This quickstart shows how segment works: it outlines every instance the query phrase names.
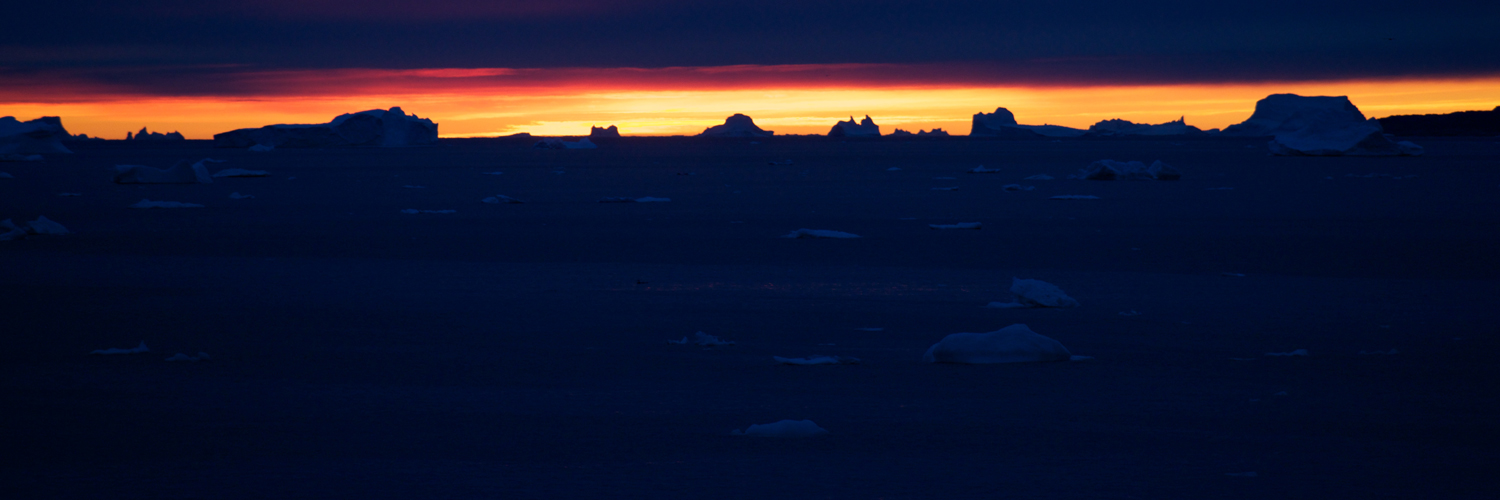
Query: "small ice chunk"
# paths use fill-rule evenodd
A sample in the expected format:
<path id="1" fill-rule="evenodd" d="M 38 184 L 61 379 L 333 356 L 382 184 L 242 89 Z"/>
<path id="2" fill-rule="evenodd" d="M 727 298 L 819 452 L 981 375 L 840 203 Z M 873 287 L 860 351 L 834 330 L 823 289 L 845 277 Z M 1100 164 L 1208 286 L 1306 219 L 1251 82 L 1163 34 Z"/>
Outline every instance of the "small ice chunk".
<path id="1" fill-rule="evenodd" d="M 668 202 L 672 201 L 668 198 L 644 197 L 633 200 L 638 203 L 661 202 Z"/>
<path id="2" fill-rule="evenodd" d="M 169 201 L 152 201 L 148 199 L 142 199 L 141 201 L 129 206 L 129 208 L 136 209 L 171 208 L 203 208 L 204 205 L 199 204 Z"/>
<path id="3" fill-rule="evenodd" d="M 483 198 L 481 202 L 493 204 L 520 204 L 525 202 L 521 200 L 504 195 L 500 195 Z"/>
<path id="4" fill-rule="evenodd" d="M 1091 195 L 1058 195 L 1050 197 L 1050 199 L 1057 200 L 1096 200 L 1101 198 Z"/>
<path id="5" fill-rule="evenodd" d="M 407 214 L 417 214 L 421 213 L 430 214 L 447 214 L 456 213 L 456 210 L 449 209 L 443 210 L 429 210 L 407 209 L 403 209 L 400 213 Z"/>
<path id="6" fill-rule="evenodd" d="M 218 178 L 227 177 L 269 177 L 270 175 L 269 171 L 257 170 L 250 170 L 235 168 L 231 168 L 222 170 L 213 174 L 212 177 Z"/>
<path id="7" fill-rule="evenodd" d="M 1023 180 L 1054 180 L 1054 177 L 1044 174 L 1036 174 L 1024 178 Z"/>
<path id="8" fill-rule="evenodd" d="M 746 430 L 735 430 L 730 433 L 734 435 L 761 437 L 791 438 L 796 437 L 809 437 L 828 434 L 827 430 L 819 426 L 810 420 L 782 420 L 777 422 L 768 424 L 757 424 L 749 426 Z"/>
<path id="9" fill-rule="evenodd" d="M 178 353 L 170 358 L 166 358 L 166 361 L 186 361 L 195 362 L 210 359 L 207 353 L 200 352 L 195 356 L 189 356 L 182 353 Z"/>
<path id="10" fill-rule="evenodd" d="M 9 241 L 13 240 L 24 239 L 28 234 L 25 228 L 20 227 L 15 224 L 10 219 L 0 220 L 0 229 L 6 230 L 0 234 L 0 241 Z"/>
<path id="11" fill-rule="evenodd" d="M 931 363 L 986 364 L 1033 362 L 1068 361 L 1072 355 L 1061 343 L 1031 331 L 1025 324 L 1014 324 L 996 331 L 985 333 L 959 333 L 947 335 L 938 343 L 931 346 L 923 356 L 923 361 Z"/>
<path id="12" fill-rule="evenodd" d="M 60 224 L 49 219 L 44 216 L 40 216 L 35 220 L 26 223 L 26 232 L 30 234 L 41 235 L 63 235 L 70 234 L 70 231 Z"/>
<path id="13" fill-rule="evenodd" d="M 137 347 L 127 349 L 117 348 L 103 349 L 91 351 L 89 354 L 94 355 L 107 355 L 130 354 L 149 352 L 149 349 L 142 340 Z"/>
<path id="14" fill-rule="evenodd" d="M 1274 352 L 1269 352 L 1264 355 L 1268 356 L 1280 356 L 1284 357 L 1293 356 L 1309 356 L 1308 350 L 1304 349 L 1299 349 L 1289 352 L 1282 352 L 1278 353 Z"/>
<path id="15" fill-rule="evenodd" d="M 897 167 L 892 167 L 885 170 L 890 171 L 898 171 L 902 170 L 901 168 Z"/>
<path id="16" fill-rule="evenodd" d="M 1057 286 L 1040 280 L 1014 278 L 1010 291 L 1016 295 L 1018 302 L 1029 307 L 1077 307 L 1079 303 L 1065 293 Z"/>
<path id="17" fill-rule="evenodd" d="M 254 152 L 268 152 L 274 150 L 274 146 L 256 144 L 249 147 L 247 151 Z"/>
<path id="18" fill-rule="evenodd" d="M 986 168 L 982 165 L 968 170 L 967 173 L 997 173 L 1001 171 L 1001 169 L 992 169 Z"/>
<path id="19" fill-rule="evenodd" d="M 937 187 L 931 188 L 932 190 L 949 191 L 957 190 L 960 188 L 956 186 L 953 187 Z"/>
<path id="20" fill-rule="evenodd" d="M 857 358 L 838 356 L 815 355 L 807 358 L 788 358 L 777 356 L 772 357 L 778 364 L 797 365 L 830 365 L 859 364 L 860 360 Z"/>
<path id="21" fill-rule="evenodd" d="M 928 226 L 932 229 L 938 230 L 939 229 L 961 229 L 978 230 L 982 229 L 982 224 L 979 222 L 959 222 L 961 223 L 949 224 L 929 224 Z"/>
<path id="22" fill-rule="evenodd" d="M 783 238 L 804 239 L 842 239 L 861 238 L 861 236 L 850 233 L 830 230 L 818 230 L 802 228 L 783 236 Z"/>
<path id="23" fill-rule="evenodd" d="M 243 195 L 237 192 L 234 192 L 229 195 L 229 199 L 252 199 L 256 197 L 252 195 Z"/>

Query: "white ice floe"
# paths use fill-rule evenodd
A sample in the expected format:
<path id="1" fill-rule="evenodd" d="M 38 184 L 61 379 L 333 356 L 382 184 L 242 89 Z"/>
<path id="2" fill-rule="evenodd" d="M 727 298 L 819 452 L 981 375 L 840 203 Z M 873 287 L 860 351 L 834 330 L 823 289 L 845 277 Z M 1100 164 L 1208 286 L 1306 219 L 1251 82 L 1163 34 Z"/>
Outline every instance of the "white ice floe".
<path id="1" fill-rule="evenodd" d="M 974 168 L 967 171 L 967 173 L 996 173 L 1001 172 L 1001 169 L 992 169 L 986 168 L 982 165 Z"/>
<path id="2" fill-rule="evenodd" d="M 1399 353 L 1394 347 L 1388 351 L 1360 351 L 1359 354 L 1364 355 L 1394 355 Z"/>
<path id="3" fill-rule="evenodd" d="M 1044 174 L 1036 174 L 1024 178 L 1023 180 L 1054 180 L 1054 177 Z"/>
<path id="4" fill-rule="evenodd" d="M 193 362 L 211 359 L 206 352 L 199 352 L 194 356 L 189 356 L 182 353 L 178 353 L 170 358 L 166 358 L 165 361 L 186 361 Z"/>
<path id="5" fill-rule="evenodd" d="M 38 216 L 37 220 L 33 220 L 26 223 L 26 230 L 29 234 L 44 235 L 64 235 L 72 233 L 60 224 L 49 219 L 44 216 Z"/>
<path id="6" fill-rule="evenodd" d="M 15 224 L 9 219 L 0 220 L 0 230 L 4 230 L 0 234 L 0 241 L 7 241 L 23 239 L 28 235 L 26 229 Z"/>
<path id="7" fill-rule="evenodd" d="M 1009 192 L 1030 191 L 1036 188 L 1033 186 L 1024 186 L 1017 184 L 1008 184 L 1003 186 L 1002 185 L 1002 190 Z"/>
<path id="8" fill-rule="evenodd" d="M 810 420 L 782 420 L 777 422 L 768 424 L 754 424 L 743 430 L 732 430 L 731 435 L 738 435 L 760 437 L 791 438 L 796 437 L 810 437 L 828 434 L 827 430 L 819 426 Z"/>
<path id="9" fill-rule="evenodd" d="M 807 358 L 788 358 L 777 356 L 773 356 L 774 361 L 780 364 L 795 365 L 834 365 L 859 364 L 860 360 L 857 358 L 840 356 L 833 356 L 815 355 Z"/>
<path id="10" fill-rule="evenodd" d="M 950 224 L 929 224 L 929 227 L 936 230 L 941 229 L 945 230 L 948 229 L 957 229 L 978 230 L 982 229 L 982 223 L 976 222 L 971 222 L 967 223 L 961 222 L 960 223 Z"/>
<path id="11" fill-rule="evenodd" d="M 229 195 L 229 199 L 252 199 L 256 197 L 252 195 L 243 195 L 237 192 L 234 192 Z"/>
<path id="12" fill-rule="evenodd" d="M 525 203 L 521 200 L 504 195 L 497 195 L 481 199 L 482 203 L 499 204 L 520 204 Z"/>
<path id="13" fill-rule="evenodd" d="M 1050 308 L 1077 307 L 1079 303 L 1053 284 L 1038 280 L 1014 278 L 1010 290 L 1016 297 L 1016 302 L 1006 303 L 992 302 L 986 307 L 997 308 Z"/>
<path id="14" fill-rule="evenodd" d="M 241 129 L 214 135 L 214 146 L 222 148 L 247 148 L 257 146 L 265 148 L 303 148 L 353 146 L 378 147 L 399 147 L 438 144 L 438 125 L 429 119 L 422 119 L 415 115 L 408 115 L 398 106 L 387 110 L 376 109 L 340 115 L 327 124 L 270 125 L 265 127 Z"/>
<path id="15" fill-rule="evenodd" d="M 268 152 L 274 150 L 274 146 L 269 146 L 258 144 L 256 144 L 249 147 L 247 151 L 254 152 Z"/>
<path id="16" fill-rule="evenodd" d="M 147 199 L 142 199 L 128 208 L 137 209 L 172 208 L 202 208 L 205 206 L 200 204 L 169 201 L 154 201 Z"/>
<path id="17" fill-rule="evenodd" d="M 802 228 L 781 237 L 784 238 L 804 239 L 817 238 L 842 239 L 861 238 L 861 236 L 850 233 L 830 230 L 818 230 Z"/>
<path id="18" fill-rule="evenodd" d="M 1101 198 L 1091 195 L 1056 195 L 1049 198 L 1055 200 L 1097 200 Z"/>
<path id="19" fill-rule="evenodd" d="M 203 162 L 221 162 L 221 160 L 205 159 L 188 165 L 186 160 L 180 161 L 170 168 L 165 170 L 148 166 L 136 165 L 115 165 L 116 174 L 113 181 L 119 184 L 204 184 L 213 182 Z"/>
<path id="20" fill-rule="evenodd" d="M 235 168 L 231 168 L 216 172 L 211 176 L 215 178 L 232 177 L 269 177 L 270 175 L 269 171 L 255 170 L 251 170 Z"/>
<path id="21" fill-rule="evenodd" d="M 1300 356 L 1309 356 L 1308 350 L 1304 349 L 1298 349 L 1293 351 L 1287 352 L 1269 352 L 1264 354 L 1267 356 L 1277 356 L 1281 357 Z"/>
<path id="22" fill-rule="evenodd" d="M 457 211 L 452 209 L 440 210 L 429 210 L 407 209 L 403 209 L 400 213 L 407 214 L 419 214 L 423 213 L 428 214 L 447 214 L 456 213 Z"/>
<path id="23" fill-rule="evenodd" d="M 94 355 L 107 355 L 130 354 L 134 354 L 147 352 L 151 351 L 147 347 L 143 340 L 136 347 L 127 349 L 117 348 L 103 349 L 91 351 L 89 354 Z"/>
<path id="24" fill-rule="evenodd" d="M 1137 161 L 1121 162 L 1107 159 L 1094 162 L 1080 172 L 1079 177 L 1088 180 L 1179 180 L 1182 174 L 1176 169 L 1158 160 L 1149 166 Z"/>
<path id="25" fill-rule="evenodd" d="M 1031 331 L 1025 324 L 1014 324 L 999 330 L 986 333 L 959 333 L 947 335 L 938 343 L 931 346 L 923 356 L 923 361 L 933 363 L 988 364 L 1032 362 L 1069 361 L 1073 356 L 1061 343 Z"/>
<path id="26" fill-rule="evenodd" d="M 695 333 L 692 343 L 699 346 L 713 346 L 734 345 L 735 343 L 731 341 L 726 341 L 722 340 L 716 336 L 707 334 L 700 331 Z M 676 344 L 685 345 L 690 342 L 688 337 L 684 337 L 679 340 L 668 340 L 668 344 Z"/>

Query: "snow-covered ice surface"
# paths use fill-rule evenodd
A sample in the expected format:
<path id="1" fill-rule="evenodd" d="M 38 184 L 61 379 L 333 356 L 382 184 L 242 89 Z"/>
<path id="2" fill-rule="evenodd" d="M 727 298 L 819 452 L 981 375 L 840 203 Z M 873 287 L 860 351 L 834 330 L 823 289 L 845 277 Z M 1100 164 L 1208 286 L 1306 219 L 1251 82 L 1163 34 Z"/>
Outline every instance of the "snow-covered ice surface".
<path id="1" fill-rule="evenodd" d="M 1069 361 L 1072 355 L 1062 344 L 1055 340 L 1036 333 L 1023 324 L 1014 324 L 993 332 L 983 333 L 959 333 L 948 335 L 928 349 L 921 359 L 929 363 L 990 364 L 1062 361 Z"/>
<path id="2" fill-rule="evenodd" d="M 0 309 L 5 315 L 0 385 L 10 412 L 1 412 L 6 498 L 959 498 L 1487 498 L 1493 487 L 1498 367 L 1500 180 L 1495 140 L 1423 138 L 1424 156 L 1395 158 L 1271 157 L 1262 138 L 1108 139 L 1033 140 L 623 137 L 588 152 L 531 150 L 534 139 L 443 140 L 441 147 L 223 150 L 192 139 L 173 145 L 78 141 L 42 162 L 0 163 L 0 217 L 20 226 L 45 214 L 77 234 L 0 242 Z M 990 331 L 1019 322 L 1094 361 L 981 365 L 921 362 L 924 352 L 949 333 Z M 212 166 L 271 171 L 270 179 L 215 179 L 215 184 L 113 185 L 112 164 L 163 166 L 206 157 L 231 160 Z M 1187 174 L 1178 182 L 1062 181 L 1062 177 L 1103 158 L 1163 160 Z M 1083 304 L 1076 308 L 983 309 L 988 301 L 1009 301 L 1012 276 L 1053 282 Z M 728 432 L 787 419 L 811 419 L 832 433 L 813 439 L 755 439 Z M 859 357 L 859 366 L 784 366 L 772 358 L 817 354 Z M 863 234 L 860 240 L 779 240 L 796 227 Z M 142 198 L 204 203 L 204 210 L 124 210 Z M 670 204 L 604 205 L 597 199 L 621 195 L 671 197 Z M 88 357 L 90 349 L 133 347 L 145 338 L 151 353 Z M 935 231 L 925 225 L 983 221 L 982 231 Z M 738 343 L 710 348 L 691 343 L 698 330 Z M 527 202 L 499 207 L 479 202 L 500 192 Z M 201 351 L 214 358 L 194 363 L 162 360 Z M 458 209 L 449 215 L 403 215 L 404 209 Z M 1097 195 L 1102 201 L 1050 201 L 1065 194 Z M 979 164 L 1005 169 L 1000 174 L 961 174 Z M 1008 183 L 1036 184 L 1035 192 L 1003 193 Z M 1310 357 L 1266 357 L 1300 348 Z M 1021 180 L 1043 172 L 1057 181 Z"/>
<path id="3" fill-rule="evenodd" d="M 828 431 L 810 420 L 782 420 L 768 424 L 754 424 L 743 430 L 735 430 L 730 434 L 757 437 L 787 438 L 810 437 L 828 434 Z"/>

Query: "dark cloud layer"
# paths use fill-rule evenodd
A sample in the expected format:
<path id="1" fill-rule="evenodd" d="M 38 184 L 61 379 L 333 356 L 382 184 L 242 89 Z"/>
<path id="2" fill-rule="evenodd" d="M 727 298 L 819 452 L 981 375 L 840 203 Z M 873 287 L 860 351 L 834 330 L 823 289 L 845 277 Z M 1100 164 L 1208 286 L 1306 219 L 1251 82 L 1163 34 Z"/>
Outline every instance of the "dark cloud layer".
<path id="1" fill-rule="evenodd" d="M 997 82 L 1092 84 L 1295 80 L 1403 76 L 1475 75 L 1500 72 L 1499 4 L 1472 1 L 1394 2 L 1390 1 L 1134 2 L 785 1 L 729 2 L 559 0 L 522 2 L 465 0 L 336 2 L 323 0 L 265 0 L 257 2 L 192 2 L 181 0 L 142 0 L 130 3 L 62 0 L 9 7 L 10 25 L 0 33 L 0 65 L 12 77 L 40 71 L 79 70 L 105 76 L 120 68 L 173 68 L 226 65 L 263 70 L 337 68 L 467 68 L 640 67 L 860 63 L 883 64 L 959 63 L 963 67 L 980 67 Z"/>

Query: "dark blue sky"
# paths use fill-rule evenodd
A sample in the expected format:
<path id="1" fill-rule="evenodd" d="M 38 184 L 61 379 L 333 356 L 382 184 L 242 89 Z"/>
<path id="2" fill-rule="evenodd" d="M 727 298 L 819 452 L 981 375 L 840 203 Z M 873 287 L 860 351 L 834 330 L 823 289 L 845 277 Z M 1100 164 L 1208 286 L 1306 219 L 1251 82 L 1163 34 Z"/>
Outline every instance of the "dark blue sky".
<path id="1" fill-rule="evenodd" d="M 271 0 L 226 2 L 50 0 L 8 6 L 6 28 L 0 31 L 0 66 L 13 77 L 36 70 L 154 67 L 169 75 L 183 66 L 245 65 L 253 68 L 644 67 L 773 64 L 962 62 L 985 64 L 1019 82 L 1118 83 L 1293 80 L 1402 76 L 1470 75 L 1500 73 L 1500 2 L 1282 1 L 1234 2 L 1192 1 L 1147 2 L 781 1 L 730 2 L 553 0 L 548 2 Z"/>

